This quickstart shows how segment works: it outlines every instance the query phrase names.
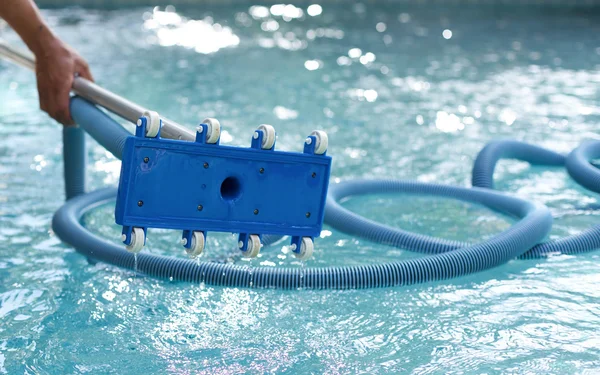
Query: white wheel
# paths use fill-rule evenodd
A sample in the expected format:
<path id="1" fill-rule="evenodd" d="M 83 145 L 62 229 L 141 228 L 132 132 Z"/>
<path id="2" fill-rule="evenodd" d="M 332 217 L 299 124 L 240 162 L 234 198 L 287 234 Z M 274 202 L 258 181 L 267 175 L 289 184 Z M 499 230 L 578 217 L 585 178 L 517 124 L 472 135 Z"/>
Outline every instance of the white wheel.
<path id="1" fill-rule="evenodd" d="M 310 136 L 314 136 L 316 139 L 315 145 L 315 149 L 314 153 L 317 154 L 324 154 L 326 151 L 328 147 L 328 138 L 327 134 L 323 131 L 319 130 L 314 130 L 310 135 Z"/>
<path id="2" fill-rule="evenodd" d="M 220 123 L 217 119 L 211 118 L 205 118 L 202 123 L 207 125 L 208 129 L 207 130 L 206 143 L 214 144 L 215 143 L 219 140 L 221 132 L 221 127 Z"/>
<path id="3" fill-rule="evenodd" d="M 146 137 L 154 138 L 158 135 L 160 128 L 160 118 L 157 112 L 153 111 L 147 111 L 142 115 L 147 119 L 146 130 Z"/>
<path id="4" fill-rule="evenodd" d="M 199 231 L 194 231 L 192 237 L 192 242 L 190 248 L 185 248 L 186 253 L 190 256 L 195 258 L 195 257 L 199 256 L 203 252 L 205 245 L 205 237 L 203 233 Z"/>
<path id="5" fill-rule="evenodd" d="M 315 137 L 315 144 L 314 153 L 317 154 L 323 154 L 327 151 L 328 145 L 328 138 L 327 134 L 323 131 L 319 130 L 315 130 L 309 135 Z"/>
<path id="6" fill-rule="evenodd" d="M 270 149 L 274 146 L 276 138 L 276 133 L 274 127 L 270 125 L 264 124 L 263 124 L 258 127 L 257 131 L 262 131 L 263 133 L 263 137 L 261 147 L 263 149 Z"/>
<path id="7" fill-rule="evenodd" d="M 139 253 L 142 249 L 144 245 L 145 239 L 145 234 L 143 229 L 141 228 L 136 228 L 138 227 L 132 229 L 131 236 L 131 244 L 126 246 L 126 250 L 133 253 Z"/>
<path id="8" fill-rule="evenodd" d="M 260 251 L 261 245 L 260 239 L 258 235 L 250 235 L 248 240 L 247 249 L 247 250 L 243 252 L 244 257 L 249 258 L 253 258 L 257 257 Z"/>
<path id="9" fill-rule="evenodd" d="M 294 252 L 295 257 L 300 260 L 307 260 L 312 256 L 314 248 L 314 244 L 313 240 L 309 237 L 303 237 L 301 243 L 300 248 L 300 252 L 298 253 Z"/>

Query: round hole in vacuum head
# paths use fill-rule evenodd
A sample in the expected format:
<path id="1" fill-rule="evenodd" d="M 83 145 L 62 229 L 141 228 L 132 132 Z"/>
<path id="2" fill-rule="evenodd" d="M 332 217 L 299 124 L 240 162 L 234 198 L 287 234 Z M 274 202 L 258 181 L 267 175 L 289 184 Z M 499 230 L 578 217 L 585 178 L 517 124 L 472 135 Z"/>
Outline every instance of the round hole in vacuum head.
<path id="1" fill-rule="evenodd" d="M 237 178 L 233 177 L 228 177 L 222 182 L 220 190 L 221 196 L 224 200 L 234 200 L 241 195 L 241 186 L 240 182 Z"/>

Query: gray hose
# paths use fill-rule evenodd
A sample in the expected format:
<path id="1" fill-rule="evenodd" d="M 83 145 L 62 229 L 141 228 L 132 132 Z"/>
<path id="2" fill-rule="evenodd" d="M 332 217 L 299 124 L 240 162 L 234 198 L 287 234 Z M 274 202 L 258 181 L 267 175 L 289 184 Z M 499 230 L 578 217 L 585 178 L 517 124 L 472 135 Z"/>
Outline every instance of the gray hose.
<path id="1" fill-rule="evenodd" d="M 199 266 L 193 261 L 142 253 L 138 257 L 138 271 L 151 276 L 176 280 L 240 287 L 269 287 L 289 289 L 301 288 L 328 289 L 367 288 L 410 284 L 452 278 L 495 267 L 521 254 L 545 237 L 550 229 L 552 218 L 547 208 L 485 189 L 468 189 L 448 186 L 396 181 L 355 181 L 332 185 L 325 218 L 330 225 L 346 229 L 355 228 L 363 231 L 361 235 L 376 241 L 400 245 L 434 255 L 417 259 L 362 266 L 314 268 L 276 268 L 258 267 L 253 269 L 226 263 L 201 262 Z M 412 234 L 387 227 L 368 225 L 373 223 L 365 219 L 357 220 L 356 216 L 337 204 L 336 200 L 351 195 L 371 193 L 399 193 L 397 192 L 448 197 L 484 204 L 491 208 L 522 219 L 507 230 L 482 243 L 461 248 L 459 243 Z M 122 248 L 91 233 L 80 224 L 81 216 L 88 210 L 113 198 L 116 191 L 106 189 L 73 197 L 55 213 L 52 225 L 57 236 L 86 256 L 132 270 L 135 257 Z M 114 129 L 117 124 L 91 104 L 80 98 L 74 98 L 71 103 L 71 112 L 77 123 L 119 158 L 121 154 L 125 135 Z M 71 169 L 75 164 L 65 163 L 66 182 L 82 177 L 82 172 Z M 65 154 L 74 154 L 71 148 L 82 146 L 65 143 Z"/>

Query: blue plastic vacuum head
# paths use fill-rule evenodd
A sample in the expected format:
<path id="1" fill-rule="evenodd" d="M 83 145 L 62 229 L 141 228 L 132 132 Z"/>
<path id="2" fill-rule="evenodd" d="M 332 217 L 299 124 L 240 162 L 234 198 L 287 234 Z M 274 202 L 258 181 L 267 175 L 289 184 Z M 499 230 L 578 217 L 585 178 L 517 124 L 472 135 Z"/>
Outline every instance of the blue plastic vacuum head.
<path id="1" fill-rule="evenodd" d="M 195 256 L 202 252 L 207 231 L 240 233 L 239 248 L 248 257 L 256 257 L 260 249 L 260 235 L 265 234 L 292 235 L 292 249 L 299 258 L 306 259 L 312 254 L 314 237 L 319 235 L 322 227 L 332 158 L 326 155 L 327 135 L 320 131 L 314 132 L 305 140 L 304 153 L 275 151 L 275 130 L 269 125 L 262 125 L 254 132 L 251 148 L 232 147 L 219 145 L 220 125 L 216 119 L 206 119 L 197 129 L 196 142 L 160 139 L 160 119 L 151 112 L 139 120 L 135 136 L 129 137 L 125 144 L 115 213 L 117 225 L 123 225 L 123 240 L 130 251 L 139 252 L 144 244 L 147 228 L 183 229 L 182 243 L 190 255 Z"/>

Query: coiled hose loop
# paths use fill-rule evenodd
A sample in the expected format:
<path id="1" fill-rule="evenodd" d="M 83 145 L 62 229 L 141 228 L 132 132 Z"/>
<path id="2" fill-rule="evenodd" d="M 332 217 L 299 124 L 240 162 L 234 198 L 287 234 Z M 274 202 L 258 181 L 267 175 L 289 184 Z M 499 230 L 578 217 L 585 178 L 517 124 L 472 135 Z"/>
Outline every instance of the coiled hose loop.
<path id="1" fill-rule="evenodd" d="M 570 153 L 567 158 L 566 167 L 569 174 L 574 180 L 584 187 L 596 193 L 600 193 L 600 170 L 589 162 L 600 157 L 600 141 L 587 141 Z"/>
<path id="2" fill-rule="evenodd" d="M 497 162 L 502 159 L 515 159 L 527 162 L 533 165 L 554 166 L 564 166 L 566 158 L 562 155 L 540 147 L 517 141 L 509 140 L 491 141 L 479 152 L 473 166 L 472 175 L 472 186 L 492 189 L 494 188 L 493 175 Z"/>
<path id="3" fill-rule="evenodd" d="M 487 268 L 503 263 L 522 254 L 546 236 L 551 226 L 551 217 L 547 208 L 488 189 L 456 187 L 407 181 L 385 180 L 356 180 L 330 185 L 325 218 L 326 222 L 335 229 L 379 243 L 428 254 L 439 254 L 459 252 L 463 257 L 459 264 L 466 268 L 475 258 L 480 260 L 490 256 L 495 259 Z M 476 245 L 455 241 L 450 241 L 418 234 L 387 226 L 367 219 L 342 207 L 338 202 L 343 198 L 367 194 L 391 194 L 414 194 L 444 197 L 483 205 L 497 211 L 522 219 L 512 227 L 489 240 Z M 519 232 L 519 237 L 515 237 L 515 231 Z"/>
<path id="4" fill-rule="evenodd" d="M 497 162 L 501 159 L 515 159 L 528 162 L 533 165 L 556 166 L 567 167 L 568 172 L 577 182 L 593 191 L 600 192 L 600 174 L 597 168 L 590 164 L 589 160 L 600 157 L 600 142 L 586 142 L 576 149 L 566 158 L 562 155 L 540 147 L 517 141 L 494 141 L 485 146 L 477 156 L 472 173 L 472 180 L 473 186 L 480 187 L 493 188 L 493 173 Z M 600 248 L 600 224 L 583 232 L 557 240 L 538 244 L 528 251 L 520 256 L 520 258 L 538 258 L 558 253 L 567 254 L 576 254 L 590 251 Z"/>

